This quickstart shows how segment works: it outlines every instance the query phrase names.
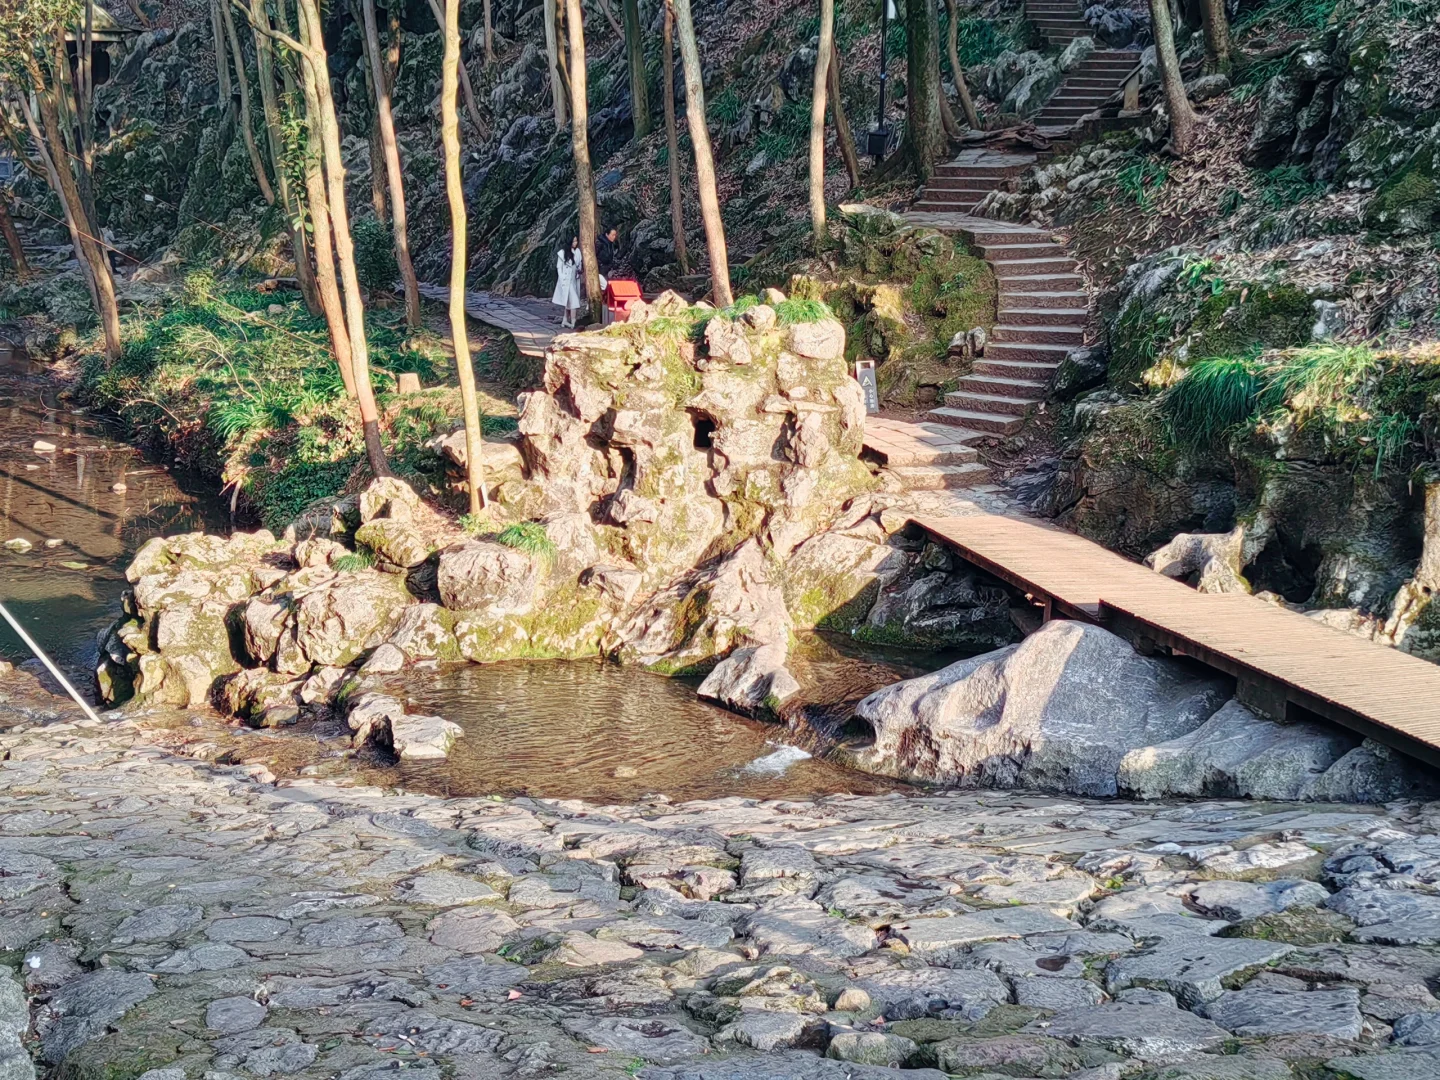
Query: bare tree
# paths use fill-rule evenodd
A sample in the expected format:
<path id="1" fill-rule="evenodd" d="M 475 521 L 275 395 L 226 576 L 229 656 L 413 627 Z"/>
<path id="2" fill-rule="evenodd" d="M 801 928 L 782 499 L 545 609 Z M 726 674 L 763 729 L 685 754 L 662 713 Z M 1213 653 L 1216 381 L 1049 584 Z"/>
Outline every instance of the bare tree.
<path id="1" fill-rule="evenodd" d="M 460 85 L 465 98 L 467 112 L 477 133 L 483 133 L 484 126 L 476 99 L 471 78 L 462 58 L 459 68 Z M 490 10 L 490 0 L 485 0 L 486 22 L 486 64 L 492 62 L 494 57 L 491 51 Z M 438 25 L 443 29 L 444 23 L 444 15 L 439 0 L 427 0 Z"/>
<path id="2" fill-rule="evenodd" d="M 840 55 L 833 43 L 827 74 L 829 103 L 838 143 L 851 188 L 855 188 L 859 184 L 860 174 L 859 160 L 852 132 L 844 110 L 840 73 Z"/>
<path id="3" fill-rule="evenodd" d="M 250 21 L 257 62 L 257 74 L 268 149 L 275 180 L 275 189 L 286 219 L 298 283 L 307 308 L 313 314 L 321 314 L 323 310 L 310 260 L 308 243 L 303 225 L 303 205 L 290 185 L 285 159 L 284 138 L 281 123 L 272 44 L 265 31 L 270 29 L 269 16 L 263 0 L 252 0 L 247 15 Z"/>
<path id="4" fill-rule="evenodd" d="M 380 47 L 374 0 L 361 0 L 371 73 L 371 82 L 374 89 L 391 206 L 391 227 L 397 263 L 404 287 L 407 325 L 417 329 L 422 323 L 421 305 L 417 278 L 409 252 L 406 205 L 400 159 L 391 106 L 390 79 L 385 70 Z"/>
<path id="5" fill-rule="evenodd" d="M 570 59 L 571 139 L 575 170 L 582 263 L 591 321 L 600 322 L 602 301 L 596 255 L 597 226 L 595 189 L 588 145 L 588 113 L 586 56 L 580 0 L 566 0 L 566 18 Z"/>
<path id="6" fill-rule="evenodd" d="M 218 102 L 221 110 L 229 110 L 232 100 L 233 90 L 230 79 L 223 21 L 220 10 L 226 0 L 211 0 L 210 10 L 216 67 Z"/>
<path id="7" fill-rule="evenodd" d="M 483 0 L 483 57 L 485 66 L 493 65 L 495 58 L 493 35 L 492 0 Z M 468 72 L 464 79 L 468 83 Z M 461 70 L 465 71 L 461 60 Z"/>
<path id="8" fill-rule="evenodd" d="M 1171 124 L 1171 143 L 1175 153 L 1184 156 L 1193 144 L 1198 120 L 1186 94 L 1174 41 L 1173 24 L 1168 0 L 1149 0 L 1157 59 Z"/>
<path id="9" fill-rule="evenodd" d="M 267 204 L 274 204 L 275 198 L 253 132 L 247 74 L 236 28 L 228 5 L 221 0 L 221 16 L 235 67 L 236 82 L 240 99 L 239 126 L 259 189 Z M 231 0 L 238 5 L 240 0 Z"/>
<path id="10" fill-rule="evenodd" d="M 959 16 L 957 0 L 946 0 L 948 17 L 947 34 L 947 48 L 949 61 L 964 115 L 969 126 L 976 130 L 983 130 L 983 125 L 968 88 L 964 72 L 959 60 L 958 47 L 958 38 Z"/>
<path id="11" fill-rule="evenodd" d="M 809 205 L 814 245 L 818 250 L 828 242 L 824 185 L 825 179 L 825 131 L 826 99 L 829 80 L 829 69 L 834 49 L 834 0 L 820 0 L 819 39 L 812 88 L 812 102 L 809 141 Z"/>
<path id="12" fill-rule="evenodd" d="M 560 45 L 557 30 L 557 0 L 542 0 L 542 18 L 544 31 L 554 118 L 557 129 L 564 127 L 568 119 L 568 113 L 566 101 L 566 89 L 561 80 L 561 66 Z"/>
<path id="13" fill-rule="evenodd" d="M 685 232 L 679 150 L 674 91 L 674 53 L 673 42 L 674 14 L 671 0 L 663 0 L 665 7 L 663 30 L 663 82 L 665 123 L 666 127 L 672 232 L 676 257 L 683 274 L 689 274 L 689 263 Z"/>
<path id="14" fill-rule="evenodd" d="M 939 104 L 938 51 L 935 29 L 937 22 L 934 0 L 906 0 L 906 33 L 907 43 L 906 152 L 914 173 L 923 183 L 932 175 L 935 162 L 946 150 Z"/>
<path id="15" fill-rule="evenodd" d="M 303 58 L 306 71 L 307 112 L 311 139 L 322 148 L 325 191 L 344 300 L 345 327 L 349 340 L 356 398 L 359 406 L 366 449 L 372 473 L 378 477 L 390 474 L 380 435 L 379 415 L 370 376 L 362 291 L 359 283 L 345 197 L 345 174 L 340 142 L 340 128 L 331 92 L 328 59 L 324 46 L 319 0 L 297 0 L 298 17 L 302 27 L 302 41 L 274 32 L 270 32 Z M 316 107 L 313 113 L 309 107 L 312 99 Z"/>
<path id="16" fill-rule="evenodd" d="M 644 47 L 638 0 L 621 0 L 625 42 L 631 92 L 634 136 L 637 141 L 649 135 L 652 125 L 645 68 Z"/>
<path id="17" fill-rule="evenodd" d="M 717 306 L 728 308 L 733 302 L 728 265 L 728 256 L 706 117 L 702 68 L 689 0 L 673 0 L 677 33 L 679 37 L 685 78 L 687 123 L 695 156 L 697 185 L 711 271 L 713 298 Z"/>
<path id="18" fill-rule="evenodd" d="M 475 515 L 488 506 L 483 467 L 483 428 L 477 400 L 473 367 L 470 356 L 465 307 L 467 252 L 467 222 L 461 173 L 460 146 L 457 101 L 458 70 L 461 65 L 459 25 L 460 0 L 445 0 L 444 35 L 444 53 L 442 62 L 441 127 L 445 166 L 446 189 L 451 221 L 452 249 L 450 280 L 449 313 L 466 437 L 466 460 L 470 514 Z"/>
<path id="19" fill-rule="evenodd" d="M 1205 67 L 1209 73 L 1228 72 L 1232 63 L 1232 41 L 1225 0 L 1200 0 L 1200 9 L 1206 56 Z"/>
<path id="20" fill-rule="evenodd" d="M 101 299 L 92 269 L 87 257 L 83 252 L 80 228 L 70 207 L 63 195 L 61 183 L 54 159 L 49 152 L 36 113 L 28 104 L 29 94 L 22 91 L 16 99 L 25 120 L 35 151 L 42 164 L 44 177 L 60 205 L 76 257 L 77 263 L 87 287 L 94 310 L 98 313 L 101 308 Z M 28 160 L 28 155 L 21 154 L 22 160 Z"/>
<path id="21" fill-rule="evenodd" d="M 12 265 L 19 280 L 24 281 L 30 277 L 30 268 L 17 230 L 9 210 L 8 198 L 3 188 L 0 188 L 0 230 L 4 236 Z"/>

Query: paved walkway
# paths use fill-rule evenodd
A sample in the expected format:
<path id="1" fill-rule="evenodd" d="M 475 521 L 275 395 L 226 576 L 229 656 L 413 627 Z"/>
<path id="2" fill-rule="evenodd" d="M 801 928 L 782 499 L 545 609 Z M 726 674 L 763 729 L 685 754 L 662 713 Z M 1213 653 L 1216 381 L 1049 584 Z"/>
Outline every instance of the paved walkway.
<path id="1" fill-rule="evenodd" d="M 1035 521 L 995 515 L 970 515 L 952 518 L 916 517 L 917 523 L 958 550 L 968 560 L 1032 595 L 1050 611 L 1116 628 L 1163 645 L 1233 675 L 1263 695 L 1259 703 L 1286 720 L 1287 704 L 1301 707 L 1434 764 L 1440 764 L 1440 667 L 1390 648 L 1381 647 L 1248 595 L 1201 593 L 1078 536 Z"/>
<path id="2" fill-rule="evenodd" d="M 542 358 L 552 339 L 563 329 L 559 324 L 559 308 L 543 299 L 534 297 L 501 296 L 483 291 L 471 291 L 466 293 L 466 312 L 471 318 L 510 332 L 521 354 Z M 421 282 L 419 291 L 426 299 L 448 305 L 449 287 Z"/>

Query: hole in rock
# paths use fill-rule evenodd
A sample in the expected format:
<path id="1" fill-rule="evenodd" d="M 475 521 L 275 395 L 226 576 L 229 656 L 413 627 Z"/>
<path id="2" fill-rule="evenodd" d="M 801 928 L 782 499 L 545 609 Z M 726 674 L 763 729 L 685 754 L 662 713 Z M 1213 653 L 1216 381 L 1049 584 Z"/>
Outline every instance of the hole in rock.
<path id="1" fill-rule="evenodd" d="M 714 420 L 702 414 L 691 411 L 691 415 L 694 432 L 693 445 L 695 449 L 710 449 L 713 445 L 713 436 L 717 426 Z"/>

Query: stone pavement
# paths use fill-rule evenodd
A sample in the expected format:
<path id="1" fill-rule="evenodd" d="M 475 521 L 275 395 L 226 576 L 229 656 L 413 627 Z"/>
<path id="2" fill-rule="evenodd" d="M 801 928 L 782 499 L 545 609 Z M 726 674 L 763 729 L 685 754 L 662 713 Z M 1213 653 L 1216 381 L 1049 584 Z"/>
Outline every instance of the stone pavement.
<path id="1" fill-rule="evenodd" d="M 510 332 L 521 354 L 536 357 L 543 357 L 552 340 L 561 330 L 558 307 L 541 298 L 532 297 L 500 296 L 485 291 L 471 291 L 466 293 L 466 313 L 472 318 Z M 449 287 L 421 282 L 420 287 L 421 296 L 434 302 L 449 304 Z"/>
<path id="2" fill-rule="evenodd" d="M 97 725 L 70 721 L 63 702 L 24 712 L 12 699 L 7 714 L 31 719 L 0 738 L 0 949 L 20 970 L 0 973 L 0 1065 L 8 1079 L 30 1076 L 29 1050 L 43 1075 L 184 1080 L 370 1078 L 410 1069 L 418 1079 L 556 1076 L 664 1080 L 938 1080 L 949 1075 L 1122 1080 L 1419 1080 L 1440 1072 L 1440 803 L 1365 808 L 1212 801 L 1167 806 L 986 792 L 762 802 L 739 798 L 599 807 L 564 800 L 443 799 L 303 778 L 276 783 L 264 766 L 217 767 L 200 760 L 216 752 L 204 716 L 164 714 Z"/>

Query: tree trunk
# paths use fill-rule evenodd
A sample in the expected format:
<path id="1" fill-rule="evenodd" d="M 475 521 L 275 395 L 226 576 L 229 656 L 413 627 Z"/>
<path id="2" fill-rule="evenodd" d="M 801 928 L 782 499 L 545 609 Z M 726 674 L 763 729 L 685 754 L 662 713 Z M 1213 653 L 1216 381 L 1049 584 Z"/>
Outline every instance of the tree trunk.
<path id="1" fill-rule="evenodd" d="M 663 0 L 665 7 L 663 35 L 663 82 L 665 123 L 666 127 L 672 233 L 676 258 L 683 275 L 690 272 L 684 225 L 682 188 L 674 90 L 674 55 L 673 40 L 674 14 L 671 0 Z"/>
<path id="2" fill-rule="evenodd" d="M 8 201 L 4 189 L 0 187 L 0 230 L 3 234 L 10 258 L 18 280 L 23 282 L 29 278 L 30 270 L 20 238 L 9 210 Z"/>
<path id="3" fill-rule="evenodd" d="M 359 398 L 354 376 L 352 352 L 335 266 L 333 240 L 323 168 L 319 121 L 321 110 L 314 71 L 307 61 L 302 66 L 301 77 L 307 122 L 307 143 L 305 152 L 304 173 L 312 230 L 312 246 L 316 269 L 317 286 L 334 356 L 348 397 L 353 400 Z M 298 32 L 301 42 L 308 47 L 310 26 L 302 11 L 297 13 Z"/>
<path id="4" fill-rule="evenodd" d="M 1171 141 L 1174 152 L 1182 156 L 1188 152 L 1194 141 L 1198 120 L 1187 98 L 1174 42 L 1173 27 L 1168 0 L 1149 0 L 1157 59 L 1171 124 Z"/>
<path id="5" fill-rule="evenodd" d="M 1228 72 L 1232 64 L 1232 47 L 1231 34 L 1224 0 L 1200 0 L 1200 10 L 1206 55 L 1205 68 L 1208 73 Z"/>
<path id="6" fill-rule="evenodd" d="M 958 49 L 958 32 L 959 14 L 957 0 L 946 0 L 948 17 L 947 38 L 948 56 L 963 112 L 967 122 L 972 129 L 983 130 L 983 125 L 969 91 L 964 72 L 959 60 Z"/>
<path id="7" fill-rule="evenodd" d="M 483 428 L 477 400 L 473 367 L 469 351 L 465 306 L 467 255 L 467 217 L 462 183 L 457 98 L 458 69 L 460 65 L 459 0 L 445 0 L 444 57 L 442 62 L 441 127 L 445 167 L 445 183 L 451 221 L 452 255 L 450 278 L 449 313 L 457 372 L 460 385 L 465 432 L 469 511 L 474 516 L 489 505 L 484 481 L 483 460 Z"/>
<path id="8" fill-rule="evenodd" d="M 825 181 L 825 130 L 826 100 L 833 46 L 834 0 L 820 0 L 819 38 L 812 87 L 812 102 L 809 139 L 809 205 L 814 245 L 818 251 L 828 242 L 824 185 Z"/>
<path id="9" fill-rule="evenodd" d="M 554 118 L 557 129 L 564 127 L 568 119 L 565 88 L 561 81 L 559 45 L 556 22 L 557 16 L 557 0 L 543 0 L 542 20 L 544 27 L 547 60 L 551 89 Z"/>
<path id="10" fill-rule="evenodd" d="M 83 254 L 80 231 L 69 204 L 65 200 L 55 162 L 48 149 L 38 121 L 28 103 L 28 95 L 21 93 L 17 100 L 23 114 L 33 143 L 41 160 L 47 181 L 61 207 L 74 251 L 95 311 L 100 311 L 100 299 L 98 289 L 89 263 Z"/>
<path id="11" fill-rule="evenodd" d="M 860 167 L 853 135 L 844 110 L 840 74 L 840 55 L 832 40 L 832 48 L 827 72 L 828 88 L 827 92 L 838 144 L 852 190 L 859 185 Z"/>
<path id="12" fill-rule="evenodd" d="M 946 151 L 939 104 L 940 92 L 938 81 L 938 45 L 934 31 L 937 24 L 934 0 L 906 0 L 907 73 L 906 124 L 906 146 L 913 171 L 922 183 L 931 177 L 935 161 Z"/>
<path id="13" fill-rule="evenodd" d="M 299 0 L 300 16 L 309 22 L 310 43 L 307 59 L 314 69 L 314 79 L 320 106 L 320 124 L 325 160 L 324 168 L 333 235 L 345 303 L 346 326 L 349 334 L 355 383 L 367 453 L 373 475 L 378 477 L 390 474 L 380 436 L 378 410 L 370 377 L 363 300 L 355 264 L 344 187 L 345 175 L 339 135 L 339 125 L 330 89 L 328 62 L 324 49 L 321 19 L 317 0 Z"/>
<path id="14" fill-rule="evenodd" d="M 483 59 L 486 67 L 491 66 L 495 60 L 495 54 L 493 44 L 493 25 L 491 0 L 483 0 L 483 18 L 484 22 L 483 37 Z M 457 53 L 457 60 L 463 69 L 463 61 Z M 468 73 L 465 80 L 468 84 Z"/>
<path id="15" fill-rule="evenodd" d="M 610 7 L 608 0 L 598 0 L 598 5 L 605 18 L 618 37 L 625 42 L 627 32 L 620 22 L 614 15 Z"/>
<path id="16" fill-rule="evenodd" d="M 639 140 L 649 135 L 653 127 L 649 102 L 645 66 L 644 47 L 638 0 L 621 0 L 632 103 L 634 139 Z"/>
<path id="17" fill-rule="evenodd" d="M 566 39 L 566 32 L 567 16 L 565 0 L 558 0 L 556 29 L 557 37 L 557 58 L 558 72 L 562 90 L 568 104 L 571 100 L 572 92 L 568 71 L 568 53 Z"/>
<path id="18" fill-rule="evenodd" d="M 401 166 L 391 107 L 390 80 L 385 71 L 380 47 L 374 0 L 361 0 L 374 89 L 391 205 L 392 231 L 397 263 L 404 287 L 407 325 L 413 329 L 420 327 L 422 320 L 418 282 L 409 251 L 406 207 Z"/>
<path id="19" fill-rule="evenodd" d="M 322 310 L 314 276 L 309 263 L 309 253 L 302 222 L 303 210 L 290 186 L 284 158 L 284 139 L 281 127 L 272 47 L 268 32 L 270 28 L 264 0 L 251 0 L 249 15 L 257 61 L 257 72 L 268 150 L 276 181 L 276 192 L 286 219 L 298 283 L 308 311 L 313 315 L 321 314 Z"/>
<path id="20" fill-rule="evenodd" d="M 575 169 L 582 264 L 591 322 L 601 322 L 603 298 L 600 293 L 599 272 L 596 260 L 596 241 L 598 236 L 595 189 L 588 145 L 588 113 L 586 56 L 580 0 L 566 0 L 566 17 L 570 62 L 571 143 Z"/>
<path id="21" fill-rule="evenodd" d="M 233 90 L 230 79 L 224 30 L 220 7 L 227 0 L 211 0 L 210 9 L 216 64 L 218 104 L 222 111 L 228 111 L 232 102 Z"/>
<path id="22" fill-rule="evenodd" d="M 733 302 L 728 265 L 728 256 L 706 117 L 702 69 L 689 0 L 673 0 L 686 86 L 687 123 L 695 155 L 697 184 L 711 270 L 713 297 L 716 306 L 728 308 Z"/>
<path id="23" fill-rule="evenodd" d="M 948 139 L 955 140 L 962 138 L 965 132 L 960 127 L 955 117 L 946 94 L 937 69 L 937 85 L 942 127 Z"/>
<path id="24" fill-rule="evenodd" d="M 101 247 L 94 222 L 88 216 L 70 165 L 63 156 L 65 147 L 56 100 L 60 88 L 48 89 L 37 61 L 30 55 L 28 62 L 46 140 L 50 148 L 60 189 L 57 193 L 75 223 L 79 249 L 76 253 L 89 268 L 95 284 L 98 314 L 103 329 L 106 357 L 113 362 L 121 356 L 122 346 L 118 309 L 110 266 Z M 56 66 L 68 63 L 63 38 L 58 38 L 52 60 Z"/>
<path id="25" fill-rule="evenodd" d="M 460 86 L 465 97 L 467 112 L 477 133 L 483 135 L 485 129 L 477 103 L 469 74 L 462 57 L 459 61 Z M 444 23 L 444 14 L 438 0 L 429 0 L 429 5 L 438 25 L 443 29 Z M 489 0 L 486 0 L 487 24 L 487 49 L 490 41 L 488 16 L 489 8 Z M 493 60 L 493 54 L 488 54 L 487 63 Z"/>
<path id="26" fill-rule="evenodd" d="M 151 21 L 140 6 L 139 0 L 127 0 L 127 6 L 132 14 L 142 26 L 148 29 L 152 26 Z"/>
<path id="27" fill-rule="evenodd" d="M 267 204 L 274 204 L 275 198 L 254 136 L 251 116 L 248 83 L 243 57 L 233 18 L 226 0 L 220 0 L 222 18 L 235 65 L 236 83 L 239 91 L 240 103 L 239 124 L 259 189 Z"/>

